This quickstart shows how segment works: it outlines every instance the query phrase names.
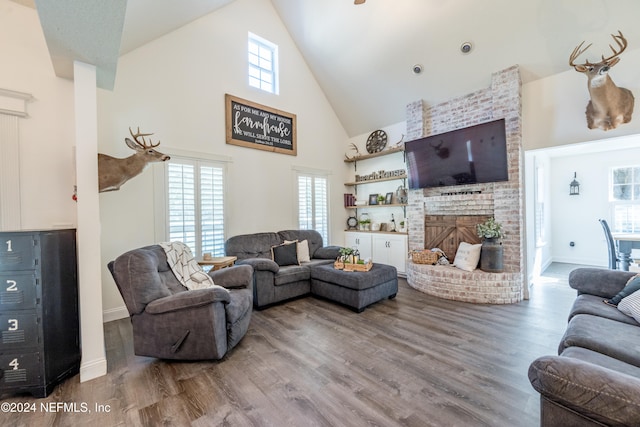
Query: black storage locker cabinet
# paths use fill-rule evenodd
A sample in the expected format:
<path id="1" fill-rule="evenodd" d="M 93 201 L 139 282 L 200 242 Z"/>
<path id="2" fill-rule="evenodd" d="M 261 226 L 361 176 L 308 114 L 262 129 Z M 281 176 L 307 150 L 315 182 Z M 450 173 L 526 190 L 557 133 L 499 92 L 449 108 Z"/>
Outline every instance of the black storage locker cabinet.
<path id="1" fill-rule="evenodd" d="M 0 232 L 0 397 L 24 393 L 29 393 L 36 397 L 45 397 L 63 380 L 78 373 L 80 364 L 78 293 L 76 241 L 76 231 L 72 229 L 62 230 Z"/>

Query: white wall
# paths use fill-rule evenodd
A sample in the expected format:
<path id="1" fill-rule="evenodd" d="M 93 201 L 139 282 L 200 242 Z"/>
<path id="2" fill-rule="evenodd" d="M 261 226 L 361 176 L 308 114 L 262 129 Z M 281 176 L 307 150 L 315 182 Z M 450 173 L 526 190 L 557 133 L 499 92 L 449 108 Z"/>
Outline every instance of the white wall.
<path id="1" fill-rule="evenodd" d="M 30 118 L 20 119 L 20 140 L 21 223 L 22 229 L 39 229 L 76 227 L 76 205 L 72 199 L 75 167 L 73 154 L 74 146 L 73 82 L 55 77 L 44 37 L 36 11 L 6 0 L 0 0 L 0 51 L 2 55 L 2 65 L 0 69 L 0 88 L 29 93 L 36 97 L 27 107 Z"/>
<path id="2" fill-rule="evenodd" d="M 631 122 L 620 126 L 616 129 L 608 131 L 587 128 L 585 111 L 589 98 L 586 77 L 567 66 L 567 71 L 542 79 L 537 80 L 523 85 L 523 145 L 525 150 L 530 150 L 598 140 L 640 133 L 640 108 L 638 104 L 640 97 L 640 49 L 625 51 L 621 56 L 620 62 L 612 68 L 609 74 L 617 85 L 631 90 L 636 98 L 635 112 Z"/>
<path id="3" fill-rule="evenodd" d="M 271 4 L 269 0 L 237 0 L 223 8 L 122 57 L 119 62 L 114 91 L 99 93 L 99 151 L 122 158 L 132 153 L 123 143 L 130 127 L 154 133 L 153 140 L 161 139 L 160 151 L 185 150 L 229 158 L 227 189 L 227 235 L 296 228 L 294 183 L 292 166 L 330 171 L 331 220 L 330 239 L 335 244 L 342 244 L 345 214 L 342 201 L 344 180 L 348 169 L 341 154 L 347 137 L 346 133 Z M 151 168 L 125 184 L 119 191 L 100 194 L 103 265 L 125 251 L 141 246 L 155 243 L 154 222 L 153 174 Z M 225 144 L 224 99 L 226 93 L 297 115 L 297 157 Z M 248 30 L 279 45 L 280 94 L 275 96 L 247 86 L 247 36 Z M 103 273 L 104 308 L 109 318 L 125 315 L 121 298 L 106 268 Z"/>

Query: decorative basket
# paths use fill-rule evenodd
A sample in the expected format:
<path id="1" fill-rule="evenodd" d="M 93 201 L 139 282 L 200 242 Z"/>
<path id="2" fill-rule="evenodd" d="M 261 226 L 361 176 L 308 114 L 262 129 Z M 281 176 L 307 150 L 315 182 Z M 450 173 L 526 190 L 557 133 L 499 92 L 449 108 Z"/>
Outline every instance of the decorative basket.
<path id="1" fill-rule="evenodd" d="M 352 263 L 351 264 L 345 263 L 344 266 L 344 271 L 348 271 L 365 272 L 371 270 L 373 264 L 374 263 L 370 262 L 366 264 L 362 264 Z"/>
<path id="2" fill-rule="evenodd" d="M 414 264 L 428 264 L 433 265 L 437 264 L 439 258 L 439 254 L 430 250 L 424 250 L 422 251 L 413 251 L 409 254 L 412 260 Z"/>

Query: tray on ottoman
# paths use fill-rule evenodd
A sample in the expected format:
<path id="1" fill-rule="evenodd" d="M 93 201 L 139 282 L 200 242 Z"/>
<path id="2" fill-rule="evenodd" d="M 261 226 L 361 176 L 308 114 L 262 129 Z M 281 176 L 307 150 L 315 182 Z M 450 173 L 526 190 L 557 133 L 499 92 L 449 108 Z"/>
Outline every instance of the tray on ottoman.
<path id="1" fill-rule="evenodd" d="M 370 271 L 374 263 L 370 262 L 365 264 L 349 263 L 345 263 L 336 261 L 334 264 L 334 268 L 339 270 L 350 271 Z"/>
<path id="2" fill-rule="evenodd" d="M 332 264 L 317 265 L 311 268 L 311 294 L 318 296 L 343 304 L 359 312 L 363 311 L 367 306 L 386 298 L 392 299 L 396 296 L 398 288 L 397 271 L 395 267 L 389 265 L 374 263 L 368 271 L 355 272 L 335 269 Z"/>

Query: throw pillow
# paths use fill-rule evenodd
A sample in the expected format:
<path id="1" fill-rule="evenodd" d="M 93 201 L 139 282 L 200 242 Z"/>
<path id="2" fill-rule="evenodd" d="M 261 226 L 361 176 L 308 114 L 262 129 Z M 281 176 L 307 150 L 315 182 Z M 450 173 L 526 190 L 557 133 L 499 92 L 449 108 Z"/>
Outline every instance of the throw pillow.
<path id="1" fill-rule="evenodd" d="M 608 304 L 616 306 L 620 303 L 622 299 L 632 294 L 640 289 L 640 273 L 638 275 L 631 277 L 627 282 L 624 288 L 617 294 L 613 298 L 603 301 Z"/>
<path id="2" fill-rule="evenodd" d="M 290 244 L 283 244 L 271 247 L 272 255 L 272 259 L 280 266 L 295 265 L 299 265 L 297 254 L 297 244 L 292 243 Z"/>
<path id="3" fill-rule="evenodd" d="M 305 262 L 310 262 L 310 254 L 309 245 L 307 240 L 303 240 L 303 241 L 297 243 L 297 252 L 298 260 L 300 263 Z"/>
<path id="4" fill-rule="evenodd" d="M 459 246 L 455 256 L 453 265 L 456 267 L 466 271 L 471 271 L 475 270 L 477 266 L 480 259 L 480 255 L 482 244 L 470 244 L 466 242 L 461 242 Z"/>
<path id="5" fill-rule="evenodd" d="M 618 309 L 623 313 L 634 318 L 638 322 L 640 323 L 640 292 L 635 292 L 630 295 L 625 297 L 620 301 L 618 305 Z"/>
<path id="6" fill-rule="evenodd" d="M 298 262 L 301 263 L 306 262 L 310 262 L 310 252 L 308 242 L 307 240 L 300 241 L 296 240 L 292 241 L 284 240 L 284 244 L 296 243 L 297 253 Z"/>

